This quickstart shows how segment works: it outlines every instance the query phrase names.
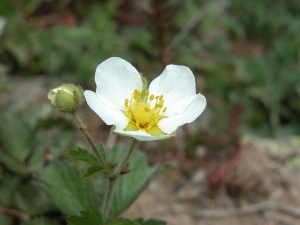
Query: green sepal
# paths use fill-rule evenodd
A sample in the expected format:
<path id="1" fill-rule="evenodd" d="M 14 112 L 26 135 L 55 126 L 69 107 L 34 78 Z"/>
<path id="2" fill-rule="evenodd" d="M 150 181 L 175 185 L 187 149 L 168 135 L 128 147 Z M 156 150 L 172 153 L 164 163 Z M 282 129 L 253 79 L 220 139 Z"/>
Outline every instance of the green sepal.
<path id="1" fill-rule="evenodd" d="M 127 131 L 138 131 L 139 129 L 136 125 L 130 122 L 129 122 L 127 126 L 122 130 Z"/>
<path id="2" fill-rule="evenodd" d="M 65 156 L 74 160 L 83 161 L 93 165 L 99 166 L 100 165 L 98 160 L 94 155 L 90 154 L 87 150 L 79 148 L 76 150 L 71 150 L 70 152 L 63 154 Z"/>
<path id="3" fill-rule="evenodd" d="M 166 135 L 168 134 L 164 133 L 157 125 L 150 128 L 150 129 L 146 131 L 148 133 L 153 136 L 161 136 Z"/>

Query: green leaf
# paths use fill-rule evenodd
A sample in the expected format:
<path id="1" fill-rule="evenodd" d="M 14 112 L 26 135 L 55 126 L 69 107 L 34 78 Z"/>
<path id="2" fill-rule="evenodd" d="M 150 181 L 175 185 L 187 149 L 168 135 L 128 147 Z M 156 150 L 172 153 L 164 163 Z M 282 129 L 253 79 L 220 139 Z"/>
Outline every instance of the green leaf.
<path id="1" fill-rule="evenodd" d="M 28 221 L 24 223 L 21 224 L 23 225 L 57 225 L 59 224 L 55 222 L 45 218 L 39 218 L 35 219 Z"/>
<path id="2" fill-rule="evenodd" d="M 40 148 L 45 146 L 41 146 L 38 148 L 33 150 L 31 155 L 27 162 L 28 171 L 33 172 L 40 170 L 43 166 L 44 164 L 46 159 L 45 154 L 45 149 L 43 152 Z"/>
<path id="3" fill-rule="evenodd" d="M 111 221 L 108 223 L 106 224 L 109 225 L 138 225 L 140 224 L 136 222 L 128 219 L 119 218 L 121 219 L 118 219 Z"/>
<path id="4" fill-rule="evenodd" d="M 84 224 L 93 225 L 103 225 L 102 219 L 102 215 L 100 214 L 96 208 L 92 207 L 85 211 L 80 211 L 81 215 L 79 216 L 71 216 L 66 219 L 68 224 L 69 225 L 86 225 Z"/>
<path id="5" fill-rule="evenodd" d="M 162 167 L 157 165 L 158 166 L 151 167 L 147 166 L 146 156 L 141 152 L 136 150 L 132 155 L 129 162 L 129 168 L 131 172 L 121 176 L 117 182 L 114 193 L 114 197 L 112 203 L 112 209 L 111 216 L 117 216 L 122 212 L 129 207 L 129 206 L 145 188 L 148 184 L 151 179 L 159 173 L 162 169 Z M 124 147 L 117 146 L 106 153 L 108 153 L 108 159 L 122 159 L 124 154 Z"/>
<path id="6" fill-rule="evenodd" d="M 0 120 L 1 120 L 0 127 L 0 140 L 4 147 L 5 147 L 6 153 L 14 157 L 20 161 L 20 162 L 24 162 L 26 158 L 29 154 L 31 149 L 32 143 L 33 138 L 32 133 L 27 123 L 19 117 L 6 114 L 5 115 L 1 115 Z"/>
<path id="7" fill-rule="evenodd" d="M 91 182 L 84 182 L 80 180 L 79 173 L 78 169 L 66 163 L 65 164 L 53 163 L 39 174 L 41 181 L 41 185 L 42 187 L 56 206 L 66 215 L 77 214 L 81 211 L 89 207 L 97 205 L 95 200 L 94 193 Z"/>
<path id="8" fill-rule="evenodd" d="M 1 162 L 11 171 L 19 174 L 23 174 L 23 175 L 28 173 L 28 169 L 25 164 L 21 162 L 13 156 L 9 154 L 3 153 L 1 153 L 0 162 Z"/>
<path id="9" fill-rule="evenodd" d="M 107 173 L 107 172 L 103 167 L 99 166 L 92 166 L 88 168 L 86 172 L 81 179 L 85 179 L 87 180 L 100 174 Z"/>
<path id="10" fill-rule="evenodd" d="M 93 165 L 99 165 L 99 161 L 98 160 L 94 155 L 90 154 L 87 150 L 79 148 L 77 150 L 73 150 L 68 153 L 66 153 L 63 155 L 72 159 L 86 162 Z"/>
<path id="11" fill-rule="evenodd" d="M 53 210 L 54 206 L 47 196 L 44 191 L 37 187 L 37 185 L 31 183 L 27 183 L 25 184 L 21 184 L 19 185 L 14 197 L 15 203 L 14 203 L 19 210 L 32 216 L 40 215 L 46 212 Z"/>

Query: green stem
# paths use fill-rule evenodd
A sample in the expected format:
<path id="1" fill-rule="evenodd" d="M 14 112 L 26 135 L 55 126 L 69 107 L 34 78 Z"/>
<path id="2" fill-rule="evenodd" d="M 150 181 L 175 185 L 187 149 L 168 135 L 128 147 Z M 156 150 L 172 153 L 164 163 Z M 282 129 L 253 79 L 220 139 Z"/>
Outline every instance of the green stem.
<path id="1" fill-rule="evenodd" d="M 82 120 L 78 114 L 76 110 L 72 113 L 72 114 L 76 122 L 77 123 L 80 130 L 92 148 L 96 155 L 98 159 L 102 165 L 105 169 L 109 169 L 103 158 L 99 152 L 90 134 L 87 129 L 87 127 Z"/>
<path id="2" fill-rule="evenodd" d="M 118 176 L 116 176 L 109 179 L 109 181 L 108 190 L 105 197 L 104 201 L 103 210 L 103 221 L 104 225 L 106 223 L 108 218 L 109 218 L 109 214 L 112 201 L 113 194 L 115 185 L 118 178 Z"/>
<path id="3" fill-rule="evenodd" d="M 127 166 L 128 162 L 129 159 L 133 151 L 135 146 L 135 145 L 139 142 L 135 139 L 134 138 L 129 149 L 124 158 L 117 168 L 116 168 L 114 172 L 114 176 L 119 176 L 119 175 L 126 166 Z"/>
<path id="4" fill-rule="evenodd" d="M 108 190 L 105 197 L 104 202 L 102 214 L 103 214 L 103 219 L 104 225 L 109 217 L 109 215 L 112 199 L 112 198 L 116 182 L 120 175 L 123 169 L 127 166 L 128 162 L 129 159 L 133 151 L 135 146 L 138 142 L 136 139 L 133 139 L 132 143 L 124 158 L 117 168 L 115 170 L 112 177 L 109 178 L 109 181 Z"/>

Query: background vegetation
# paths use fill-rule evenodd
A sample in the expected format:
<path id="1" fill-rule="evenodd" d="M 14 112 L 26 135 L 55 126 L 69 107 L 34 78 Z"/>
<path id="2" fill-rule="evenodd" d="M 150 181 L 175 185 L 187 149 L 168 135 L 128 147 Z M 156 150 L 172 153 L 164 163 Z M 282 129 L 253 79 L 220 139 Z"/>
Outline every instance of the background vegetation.
<path id="1" fill-rule="evenodd" d="M 213 150 L 229 150 L 238 145 L 242 134 L 270 137 L 278 137 L 300 134 L 300 2 L 295 0 L 255 0 L 251 1 L 235 0 L 228 1 L 222 0 L 207 1 L 203 0 L 126 0 L 89 1 L 79 0 L 58 1 L 46 0 L 0 0 L 1 21 L 5 21 L 5 26 L 0 32 L 0 92 L 13 92 L 16 87 L 10 87 L 10 79 L 17 76 L 28 77 L 39 77 L 44 74 L 50 78 L 55 77 L 89 86 L 93 83 L 95 67 L 101 62 L 111 56 L 119 56 L 129 61 L 150 80 L 161 72 L 165 65 L 172 63 L 189 66 L 196 76 L 197 90 L 207 97 L 208 103 L 204 125 L 199 128 L 197 133 L 187 139 L 189 154 L 193 155 L 195 146 L 202 144 Z M 24 224 L 28 225 L 37 224 L 58 224 L 57 216 L 69 211 L 54 204 L 46 196 L 47 189 L 41 185 L 36 186 L 42 173 L 50 173 L 55 169 L 63 151 L 69 150 L 75 135 L 70 129 L 71 125 L 61 117 L 58 121 L 42 110 L 1 106 L 0 140 L 1 156 L 0 205 L 19 209 L 35 219 Z M 2 225 L 17 223 L 24 220 L 21 215 L 18 220 L 0 213 L 0 221 Z M 44 133 L 51 132 L 58 123 L 61 128 L 54 141 L 47 139 Z M 36 200 L 31 198 L 33 192 L 37 193 Z M 47 158 L 48 148 L 51 153 L 51 159 Z M 19 142 L 11 142 L 14 137 Z M 59 135 L 68 135 L 59 139 Z M 21 116 L 25 113 L 31 116 Z M 42 112 L 43 116 L 37 113 Z"/>

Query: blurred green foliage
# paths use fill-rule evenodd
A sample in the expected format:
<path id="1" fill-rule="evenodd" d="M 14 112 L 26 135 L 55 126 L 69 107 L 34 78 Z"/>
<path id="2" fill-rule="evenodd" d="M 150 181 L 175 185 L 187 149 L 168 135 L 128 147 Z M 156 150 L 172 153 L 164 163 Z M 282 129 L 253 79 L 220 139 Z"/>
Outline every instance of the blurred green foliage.
<path id="1" fill-rule="evenodd" d="M 86 82 L 92 82 L 95 68 L 100 62 L 111 56 L 124 57 L 150 78 L 162 71 L 164 64 L 174 63 L 188 65 L 197 75 L 201 73 L 202 79 L 201 92 L 208 96 L 208 103 L 212 110 L 214 121 L 222 128 L 226 117 L 231 117 L 228 113 L 238 101 L 245 107 L 244 122 L 241 128 L 245 131 L 268 136 L 277 136 L 289 134 L 299 134 L 300 120 L 298 116 L 300 109 L 299 97 L 300 69 L 299 63 L 300 19 L 300 7 L 297 1 L 275 0 L 257 0 L 246 3 L 242 0 L 224 1 L 201 1 L 191 0 L 183 2 L 178 0 L 120 1 L 91 1 L 87 4 L 80 0 L 61 2 L 27 0 L 17 1 L 1 0 L 0 15 L 6 19 L 6 25 L 0 39 L 0 74 L 14 74 L 27 75 L 42 74 L 66 76 Z"/>

